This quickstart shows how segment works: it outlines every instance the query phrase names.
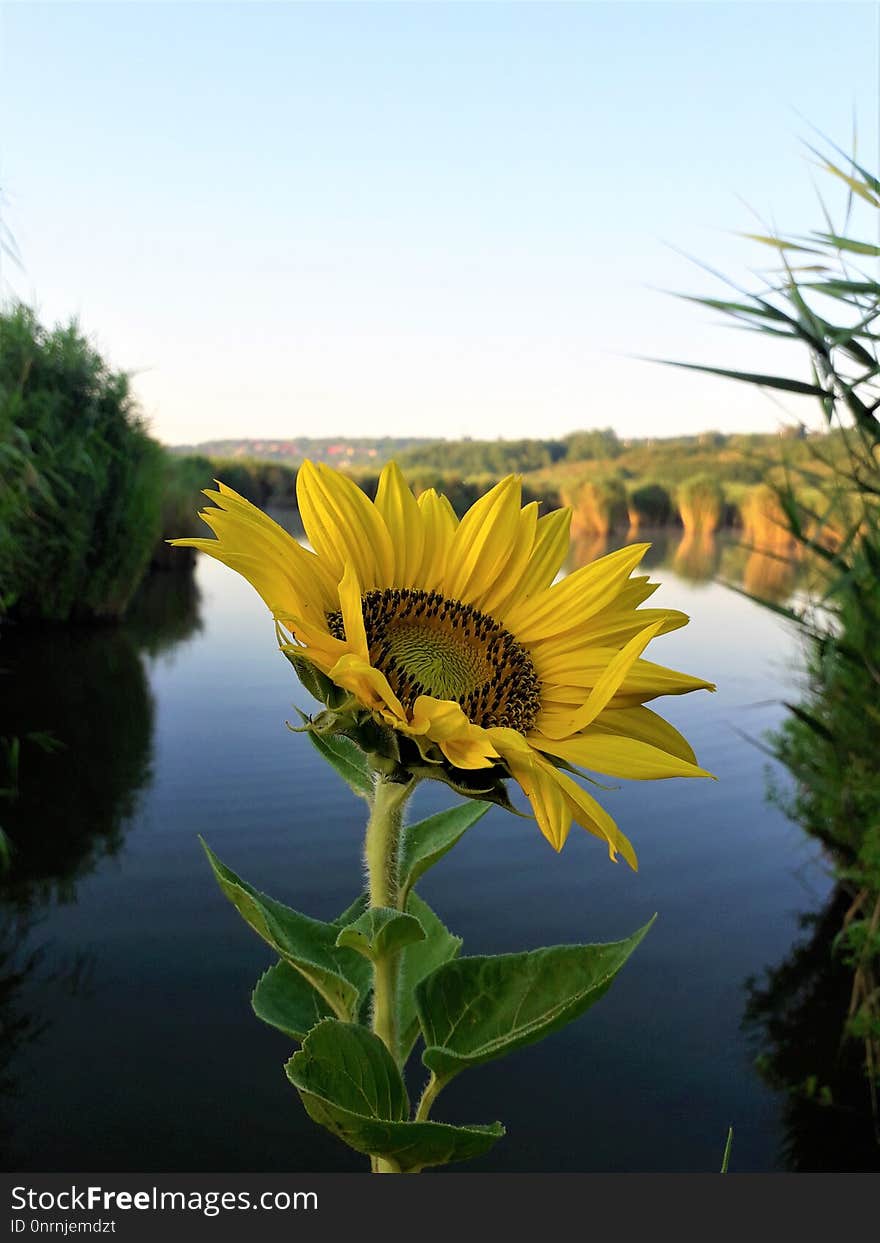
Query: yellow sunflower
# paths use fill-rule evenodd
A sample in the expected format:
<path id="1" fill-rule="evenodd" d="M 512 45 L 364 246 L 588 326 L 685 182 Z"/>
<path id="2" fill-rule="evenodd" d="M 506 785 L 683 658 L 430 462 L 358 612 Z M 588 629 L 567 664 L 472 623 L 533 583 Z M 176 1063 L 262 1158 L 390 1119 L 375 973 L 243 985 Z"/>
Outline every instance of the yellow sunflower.
<path id="1" fill-rule="evenodd" d="M 478 500 L 459 522 L 447 498 L 431 488 L 415 498 L 395 462 L 383 467 L 374 503 L 346 475 L 306 461 L 297 474 L 297 502 L 311 550 L 304 547 L 270 518 L 222 483 L 205 493 L 216 507 L 201 512 L 217 539 L 180 539 L 171 542 L 199 549 L 239 572 L 255 587 L 275 618 L 282 651 L 311 663 L 366 716 L 463 776 L 485 768 L 514 779 L 526 794 L 541 832 L 560 851 L 574 820 L 636 867 L 635 852 L 606 810 L 568 774 L 582 770 L 627 779 L 705 777 L 686 738 L 644 704 L 657 697 L 715 688 L 711 683 L 645 660 L 641 656 L 651 639 L 688 623 L 681 611 L 640 608 L 656 588 L 645 575 L 632 576 L 649 544 L 631 544 L 556 580 L 568 554 L 570 509 L 559 509 L 539 518 L 537 502 L 521 506 L 521 480 L 509 475 Z"/>

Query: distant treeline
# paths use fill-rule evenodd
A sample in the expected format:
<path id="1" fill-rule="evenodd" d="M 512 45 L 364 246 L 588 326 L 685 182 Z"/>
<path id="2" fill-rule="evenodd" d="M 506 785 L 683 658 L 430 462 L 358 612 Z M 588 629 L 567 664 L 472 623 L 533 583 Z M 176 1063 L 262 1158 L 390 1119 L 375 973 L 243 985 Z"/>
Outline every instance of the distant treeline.
<path id="1" fill-rule="evenodd" d="M 195 558 L 185 550 L 170 550 L 165 539 L 206 532 L 197 515 L 205 500 L 200 493 L 218 478 L 260 507 L 296 509 L 296 466 L 281 460 L 167 452 L 147 434 L 124 373 L 113 372 L 75 325 L 45 330 L 28 308 L 17 307 L 0 315 L 0 613 L 22 620 L 57 621 L 119 618 L 149 567 L 186 569 Z M 372 440 L 283 442 L 349 470 L 368 494 L 374 496 L 382 463 L 394 452 L 417 493 L 432 487 L 444 492 L 460 515 L 497 479 L 510 472 L 522 473 L 525 500 L 541 500 L 544 511 L 570 504 L 575 534 L 615 534 L 679 523 L 691 532 L 735 524 L 753 533 L 774 520 L 765 481 L 787 461 L 799 461 L 808 447 L 797 430 L 783 436 L 705 435 L 623 442 L 608 428 L 578 432 L 559 440 L 478 441 Z M 833 434 L 824 437 L 822 449 L 829 461 L 841 452 Z M 372 464 L 354 465 L 363 452 Z"/>
<path id="2" fill-rule="evenodd" d="M 194 445 L 179 445 L 168 447 L 171 455 L 227 460 L 256 460 L 282 463 L 291 466 L 297 466 L 307 459 L 349 469 L 366 466 L 379 465 L 406 452 L 410 449 L 430 442 L 417 437 L 404 437 L 320 438 L 300 437 L 291 439 L 270 438 L 230 439 L 214 439 Z"/>
<path id="3" fill-rule="evenodd" d="M 540 501 L 544 511 L 564 505 L 572 507 L 574 533 L 625 534 L 640 528 L 679 525 L 690 531 L 708 532 L 720 527 L 742 527 L 754 533 L 764 526 L 763 544 L 776 543 L 768 524 L 778 524 L 767 483 L 783 470 L 783 463 L 801 460 L 807 447 L 797 432 L 780 435 L 726 435 L 719 433 L 622 444 L 610 429 L 575 434 L 563 441 L 444 441 L 400 455 L 399 461 L 416 493 L 432 487 L 445 493 L 460 515 L 496 480 L 512 470 L 523 475 L 523 499 Z M 212 459 L 192 456 L 171 459 L 175 483 L 166 506 L 165 530 L 170 534 L 187 534 L 199 531 L 196 511 L 202 500 L 193 494 L 194 483 L 206 486 L 216 477 L 260 507 L 296 509 L 296 468 L 281 463 L 241 459 Z M 368 495 L 375 496 L 379 468 L 350 471 Z M 821 436 L 822 448 L 831 460 L 840 452 L 834 434 Z M 496 468 L 467 474 L 464 468 L 471 461 L 493 460 Z"/>

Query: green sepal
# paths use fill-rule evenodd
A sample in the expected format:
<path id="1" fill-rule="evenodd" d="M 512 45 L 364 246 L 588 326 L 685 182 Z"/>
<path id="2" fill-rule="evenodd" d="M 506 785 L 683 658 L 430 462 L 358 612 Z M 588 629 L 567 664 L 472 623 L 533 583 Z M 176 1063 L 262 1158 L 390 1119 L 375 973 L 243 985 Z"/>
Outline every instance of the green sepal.
<path id="1" fill-rule="evenodd" d="M 362 999 L 371 987 L 370 966 L 358 955 L 349 950 L 336 948 L 337 927 L 305 916 L 255 890 L 224 865 L 200 839 L 221 889 L 249 925 L 289 964 L 301 973 L 317 991 L 335 1014 L 347 1017 L 357 1016 Z"/>
<path id="2" fill-rule="evenodd" d="M 510 800 L 505 782 L 509 777 L 508 771 L 497 765 L 490 769 L 465 770 L 444 765 L 422 763 L 418 761 L 407 762 L 406 767 L 417 778 L 440 781 L 461 797 L 497 805 L 509 812 L 524 818 L 531 818 L 518 811 Z"/>
<path id="3" fill-rule="evenodd" d="M 300 682 L 308 693 L 317 701 L 326 705 L 331 699 L 335 686 L 331 680 L 307 658 L 287 648 L 283 653 L 292 666 Z"/>
<path id="4" fill-rule="evenodd" d="M 373 794 L 373 779 L 365 756 L 355 743 L 340 734 L 326 734 L 314 729 L 314 722 L 305 714 L 297 710 L 304 724 L 303 730 L 316 750 L 342 777 L 355 794 L 371 802 Z"/>
<path id="5" fill-rule="evenodd" d="M 418 879 L 453 847 L 468 829 L 474 825 L 488 810 L 488 806 L 470 800 L 465 803 L 433 815 L 405 829 L 400 847 L 399 864 L 401 906 L 405 909 L 407 896 Z"/>
<path id="6" fill-rule="evenodd" d="M 428 1166 L 472 1159 L 486 1152 L 505 1132 L 499 1122 L 489 1126 L 454 1126 L 433 1122 L 408 1121 L 409 1104 L 400 1071 L 382 1041 L 363 1026 L 326 1019 L 306 1036 L 301 1049 L 286 1063 L 285 1072 L 298 1091 L 309 1116 L 359 1152 L 385 1159 L 404 1172 L 416 1172 Z"/>
<path id="7" fill-rule="evenodd" d="M 373 962 L 378 958 L 399 952 L 406 946 L 425 938 L 425 933 L 418 919 L 411 915 L 392 908 L 371 907 L 352 923 L 342 928 L 336 939 L 336 946 L 353 950 Z"/>
<path id="8" fill-rule="evenodd" d="M 398 1047 L 401 1065 L 406 1062 L 418 1037 L 420 1028 L 415 996 L 416 987 L 434 970 L 457 957 L 463 940 L 450 932 L 432 909 L 414 892 L 410 892 L 407 904 L 407 911 L 417 918 L 424 932 L 424 939 L 406 947 L 401 957 L 398 1011 Z"/>
<path id="9" fill-rule="evenodd" d="M 439 967 L 416 988 L 416 1004 L 426 1047 L 422 1061 L 444 1083 L 460 1071 L 494 1059 L 539 1040 L 578 1017 L 603 996 L 613 980 L 654 922 L 654 918 L 626 940 L 607 944 L 551 947 L 524 953 L 459 959 Z"/>
<path id="10" fill-rule="evenodd" d="M 311 1029 L 324 1019 L 333 1016 L 333 1012 L 323 997 L 309 982 L 301 972 L 282 959 L 263 974 L 257 983 L 252 995 L 252 1007 L 257 1017 L 300 1042 Z"/>

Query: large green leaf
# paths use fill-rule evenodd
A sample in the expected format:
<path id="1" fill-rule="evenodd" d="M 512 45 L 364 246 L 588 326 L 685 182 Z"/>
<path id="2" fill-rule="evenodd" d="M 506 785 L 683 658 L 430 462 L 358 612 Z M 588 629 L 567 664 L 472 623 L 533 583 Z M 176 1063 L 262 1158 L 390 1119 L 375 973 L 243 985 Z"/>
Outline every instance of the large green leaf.
<path id="1" fill-rule="evenodd" d="M 603 996 L 613 979 L 650 928 L 653 919 L 627 940 L 606 944 L 552 947 L 524 953 L 459 959 L 439 967 L 417 987 L 416 996 L 419 1018 L 425 1041 L 424 1063 L 444 1082 L 464 1069 L 496 1058 L 541 1039 L 577 1017 Z"/>
<path id="2" fill-rule="evenodd" d="M 305 727 L 304 731 L 315 749 L 337 772 L 345 781 L 353 792 L 368 801 L 373 799 L 373 779 L 365 755 L 357 745 L 348 738 L 340 734 L 324 734 Z M 310 720 L 304 713 L 298 713 L 306 726 Z"/>
<path id="3" fill-rule="evenodd" d="M 332 1011 L 341 1017 L 356 1016 L 361 999 L 370 988 L 370 967 L 360 956 L 349 950 L 336 948 L 337 926 L 312 919 L 299 913 L 252 888 L 219 860 L 203 841 L 202 843 L 220 887 L 245 920 L 285 961 L 298 970 L 321 995 Z"/>
<path id="4" fill-rule="evenodd" d="M 454 846 L 466 831 L 488 811 L 488 804 L 469 801 L 434 815 L 405 829 L 400 850 L 399 868 L 401 892 L 401 905 L 405 907 L 408 893 L 419 878 Z"/>
<path id="5" fill-rule="evenodd" d="M 382 1041 L 363 1026 L 327 1019 L 312 1030 L 285 1068 L 309 1115 L 357 1151 L 386 1159 L 405 1172 L 415 1172 L 425 1167 L 470 1159 L 483 1153 L 504 1133 L 502 1125 L 457 1127 L 433 1122 L 409 1122 L 409 1102 L 398 1068 Z"/>
<path id="6" fill-rule="evenodd" d="M 299 1041 L 319 1022 L 333 1015 L 331 1008 L 322 996 L 308 981 L 301 972 L 282 959 L 266 971 L 257 983 L 252 996 L 252 1006 L 257 1017 Z"/>
<path id="7" fill-rule="evenodd" d="M 417 918 L 424 932 L 424 939 L 407 946 L 401 957 L 398 1011 L 398 1043 L 401 1063 L 405 1063 L 419 1034 L 419 1022 L 415 994 L 416 987 L 433 971 L 456 957 L 462 945 L 462 940 L 450 932 L 431 908 L 414 892 L 409 894 L 407 911 Z"/>
<path id="8" fill-rule="evenodd" d="M 364 912 L 358 919 L 341 929 L 336 940 L 337 946 L 350 948 L 373 962 L 378 958 L 399 952 L 405 946 L 424 939 L 425 934 L 417 918 L 392 908 L 374 907 Z"/>

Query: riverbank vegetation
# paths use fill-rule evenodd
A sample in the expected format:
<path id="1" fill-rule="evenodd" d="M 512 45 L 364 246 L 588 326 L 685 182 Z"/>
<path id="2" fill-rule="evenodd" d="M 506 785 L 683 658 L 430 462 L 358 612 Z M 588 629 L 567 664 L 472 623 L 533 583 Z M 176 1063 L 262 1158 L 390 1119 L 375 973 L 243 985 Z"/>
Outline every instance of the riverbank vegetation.
<path id="1" fill-rule="evenodd" d="M 148 435 L 133 401 L 127 376 L 112 371 L 75 325 L 46 330 L 31 311 L 20 306 L 3 316 L 0 325 L 0 611 L 28 621 L 102 620 L 121 616 L 139 583 L 159 536 L 165 453 Z"/>
<path id="2" fill-rule="evenodd" d="M 880 282 L 876 274 L 880 246 L 864 238 L 876 235 L 876 211 L 880 210 L 880 180 L 853 159 L 822 159 L 826 172 L 844 185 L 847 197 L 844 226 L 834 229 L 825 211 L 825 227 L 804 237 L 771 234 L 758 239 L 775 251 L 776 267 L 768 285 L 754 293 L 737 289 L 734 300 L 696 299 L 751 329 L 793 341 L 810 357 L 810 381 L 783 375 L 750 376 L 720 371 L 739 379 L 818 400 L 831 435 L 807 446 L 809 452 L 781 477 L 772 475 L 748 500 L 743 511 L 746 536 L 775 534 L 775 553 L 781 558 L 806 553 L 819 571 L 801 604 L 773 606 L 795 623 L 805 642 L 806 666 L 801 696 L 768 744 L 794 780 L 773 794 L 790 816 L 823 846 L 838 885 L 837 917 L 825 940 L 825 952 L 844 966 L 848 974 L 847 994 L 837 1013 L 838 1033 L 861 1044 L 864 1083 L 870 1100 L 875 1138 L 880 1141 L 880 754 L 880 351 Z M 782 1085 L 823 1108 L 842 1104 L 836 1087 L 841 1063 L 839 1040 L 832 1058 L 800 1059 L 796 1076 Z M 769 1059 L 776 1084 L 787 1073 L 779 1058 Z M 869 218 L 864 228 L 856 217 L 863 212 Z"/>

